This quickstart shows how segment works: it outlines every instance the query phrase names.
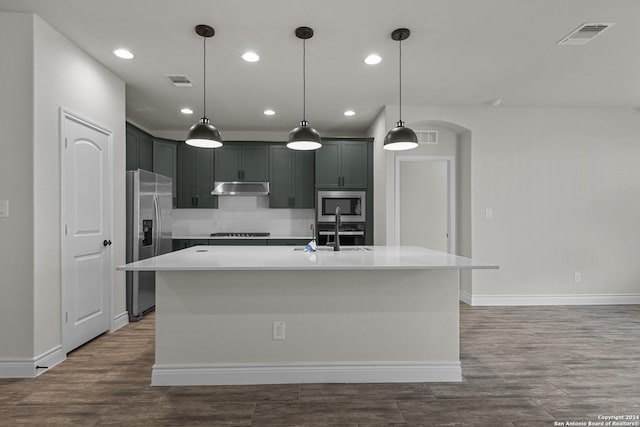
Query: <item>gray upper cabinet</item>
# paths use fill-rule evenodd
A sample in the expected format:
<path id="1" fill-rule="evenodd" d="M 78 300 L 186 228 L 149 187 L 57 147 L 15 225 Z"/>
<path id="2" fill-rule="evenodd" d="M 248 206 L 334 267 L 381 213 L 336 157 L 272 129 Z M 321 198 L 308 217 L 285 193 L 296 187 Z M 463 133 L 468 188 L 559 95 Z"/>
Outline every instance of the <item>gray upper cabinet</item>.
<path id="1" fill-rule="evenodd" d="M 216 149 L 215 170 L 215 181 L 232 181 L 265 182 L 269 180 L 269 145 L 262 143 L 225 143 L 222 148 Z"/>
<path id="2" fill-rule="evenodd" d="M 214 164 L 215 150 L 202 148 L 193 147 L 186 144 L 181 144 L 178 146 L 177 197 L 177 208 L 218 208 L 218 201 L 217 197 L 210 194 L 213 188 Z"/>
<path id="3" fill-rule="evenodd" d="M 132 170 L 141 169 L 149 171 L 153 171 L 153 141 L 152 136 L 127 122 L 126 125 L 126 170 Z"/>
<path id="4" fill-rule="evenodd" d="M 270 208 L 311 208 L 315 207 L 314 192 L 314 153 L 310 151 L 297 151 L 288 149 L 285 145 L 271 145 L 270 150 L 270 171 L 271 169 L 269 204 Z"/>
<path id="5" fill-rule="evenodd" d="M 173 207 L 177 207 L 177 144 L 175 141 L 157 138 L 153 138 L 153 171 L 159 174 L 173 178 Z"/>
<path id="6" fill-rule="evenodd" d="M 323 141 L 323 146 L 316 151 L 316 165 L 315 184 L 316 188 L 358 188 L 360 189 L 368 187 L 368 146 L 370 142 L 363 140 L 333 140 L 331 141 Z"/>

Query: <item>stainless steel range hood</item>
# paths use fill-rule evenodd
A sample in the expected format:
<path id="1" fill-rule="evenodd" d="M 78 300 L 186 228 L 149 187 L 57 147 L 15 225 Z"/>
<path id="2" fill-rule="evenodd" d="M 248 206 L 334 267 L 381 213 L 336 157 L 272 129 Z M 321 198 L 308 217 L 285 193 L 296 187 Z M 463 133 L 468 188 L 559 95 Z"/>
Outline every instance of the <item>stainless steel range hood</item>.
<path id="1" fill-rule="evenodd" d="M 218 196 L 265 196 L 269 195 L 269 182 L 230 182 L 226 181 L 224 182 L 215 182 L 214 188 L 211 194 Z"/>

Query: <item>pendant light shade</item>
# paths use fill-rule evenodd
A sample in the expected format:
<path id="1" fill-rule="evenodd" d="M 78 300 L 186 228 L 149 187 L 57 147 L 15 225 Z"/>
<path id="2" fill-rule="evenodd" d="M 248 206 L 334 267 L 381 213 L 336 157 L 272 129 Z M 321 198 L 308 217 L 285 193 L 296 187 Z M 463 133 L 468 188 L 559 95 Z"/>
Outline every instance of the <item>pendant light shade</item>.
<path id="1" fill-rule="evenodd" d="M 313 36 L 313 30 L 308 27 L 298 27 L 295 31 L 295 35 L 303 41 L 303 119 L 298 127 L 294 128 L 289 135 L 287 147 L 294 150 L 314 150 L 322 147 L 320 134 L 314 128 L 310 127 L 306 119 L 306 40 Z"/>
<path id="2" fill-rule="evenodd" d="M 204 83 L 203 92 L 203 105 L 204 109 L 202 118 L 190 128 L 185 143 L 189 145 L 201 148 L 217 148 L 222 146 L 222 136 L 218 130 L 210 121 L 206 116 L 206 39 L 212 37 L 215 33 L 214 29 L 207 25 L 197 25 L 194 30 L 199 36 L 203 37 L 203 79 Z"/>
<path id="3" fill-rule="evenodd" d="M 418 141 L 415 132 L 411 129 L 405 126 L 401 118 L 402 112 L 402 41 L 407 39 L 410 34 L 410 30 L 405 28 L 401 28 L 393 31 L 391 35 L 392 39 L 399 42 L 399 113 L 399 120 L 396 124 L 396 127 L 388 132 L 384 140 L 383 148 L 387 150 L 396 151 L 412 149 L 418 147 Z"/>

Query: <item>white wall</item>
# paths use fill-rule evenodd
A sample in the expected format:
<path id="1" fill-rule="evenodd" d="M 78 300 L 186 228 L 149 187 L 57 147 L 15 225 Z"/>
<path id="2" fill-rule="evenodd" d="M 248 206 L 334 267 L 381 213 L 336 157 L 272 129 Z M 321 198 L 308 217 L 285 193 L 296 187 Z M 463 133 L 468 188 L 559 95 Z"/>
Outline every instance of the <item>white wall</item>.
<path id="1" fill-rule="evenodd" d="M 36 16 L 34 21 L 35 63 L 34 81 L 35 85 L 34 170 L 35 231 L 36 239 L 34 247 L 35 297 L 35 353 L 39 354 L 61 343 L 60 270 L 61 225 L 60 212 L 60 136 L 59 109 L 63 107 L 112 131 L 114 192 L 113 262 L 116 266 L 125 262 L 125 180 L 125 84 L 110 71 L 46 23 Z M 125 311 L 125 281 L 123 272 L 114 272 L 114 315 Z"/>
<path id="2" fill-rule="evenodd" d="M 457 124 L 471 131 L 471 208 L 472 250 L 474 258 L 500 264 L 499 271 L 477 271 L 473 273 L 473 295 L 540 295 L 640 293 L 640 265 L 637 261 L 637 243 L 640 239 L 640 169 L 636 166 L 640 155 L 640 146 L 637 142 L 640 131 L 640 117 L 635 110 L 622 108 L 447 108 L 403 107 L 406 123 L 435 120 Z M 375 170 L 385 176 L 388 201 L 393 191 L 393 162 L 387 161 L 385 170 Z M 582 272 L 582 284 L 573 283 L 573 271 Z M 484 218 L 486 208 L 493 208 L 494 220 Z M 393 116 L 386 115 L 386 128 L 393 126 Z M 388 218 L 375 217 L 376 222 L 382 220 L 389 224 Z"/>
<path id="3" fill-rule="evenodd" d="M 33 87 L 32 80 L 33 58 L 33 20 L 30 14 L 0 13 L 0 53 L 3 58 L 0 62 L 0 156 L 0 200 L 10 200 L 10 217 L 0 219 L 0 359 L 29 357 L 33 356 L 33 263 L 32 259 L 34 242 L 33 209 Z"/>
<path id="4" fill-rule="evenodd" d="M 0 13 L 0 51 L 7 60 L 0 63 L 0 122 L 4 141 L 0 146 L 0 199 L 10 200 L 10 219 L 0 219 L 0 270 L 2 274 L 0 294 L 0 358 L 31 359 L 61 345 L 60 270 L 60 137 L 59 108 L 64 107 L 113 131 L 114 175 L 114 265 L 125 262 L 124 176 L 125 166 L 125 109 L 124 82 L 39 18 L 29 14 Z M 115 314 L 125 311 L 124 273 L 115 273 Z"/>

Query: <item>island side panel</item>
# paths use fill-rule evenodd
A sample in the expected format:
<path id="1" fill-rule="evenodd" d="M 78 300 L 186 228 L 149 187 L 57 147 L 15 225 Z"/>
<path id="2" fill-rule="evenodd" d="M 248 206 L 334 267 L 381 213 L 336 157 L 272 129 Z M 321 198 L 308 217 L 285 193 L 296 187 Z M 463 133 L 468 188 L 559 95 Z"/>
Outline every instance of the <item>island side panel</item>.
<path id="1" fill-rule="evenodd" d="M 153 381 L 155 385 L 309 382 L 415 381 L 460 381 L 459 344 L 458 270 L 316 270 L 309 271 L 168 271 L 156 273 L 156 359 Z M 274 321 L 285 321 L 285 341 L 272 340 L 272 326 Z"/>

